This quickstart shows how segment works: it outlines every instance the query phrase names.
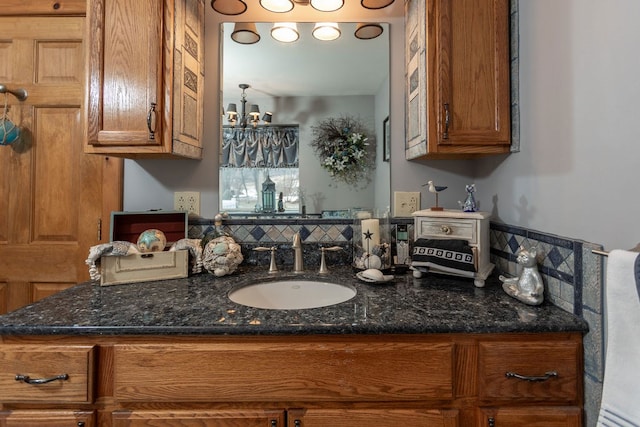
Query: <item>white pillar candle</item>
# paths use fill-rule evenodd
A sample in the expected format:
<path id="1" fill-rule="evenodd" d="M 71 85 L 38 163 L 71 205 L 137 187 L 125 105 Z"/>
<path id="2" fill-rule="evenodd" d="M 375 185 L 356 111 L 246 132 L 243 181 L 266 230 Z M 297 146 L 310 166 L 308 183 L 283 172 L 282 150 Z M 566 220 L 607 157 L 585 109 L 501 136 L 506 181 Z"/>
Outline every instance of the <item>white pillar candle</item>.
<path id="1" fill-rule="evenodd" d="M 367 219 L 361 221 L 362 246 L 365 251 L 370 252 L 374 247 L 380 245 L 379 219 Z"/>

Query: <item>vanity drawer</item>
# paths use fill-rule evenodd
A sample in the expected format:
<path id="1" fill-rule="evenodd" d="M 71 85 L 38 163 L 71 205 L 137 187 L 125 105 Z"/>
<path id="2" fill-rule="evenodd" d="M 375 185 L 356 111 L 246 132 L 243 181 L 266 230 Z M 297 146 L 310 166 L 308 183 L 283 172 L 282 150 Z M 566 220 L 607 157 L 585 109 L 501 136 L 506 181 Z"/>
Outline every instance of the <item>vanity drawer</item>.
<path id="1" fill-rule="evenodd" d="M 37 402 L 60 403 L 89 403 L 93 401 L 93 382 L 94 350 L 93 346 L 38 346 L 4 345 L 0 348 L 0 402 Z M 15 380 L 18 375 L 25 377 L 24 380 Z"/>
<path id="2" fill-rule="evenodd" d="M 492 403 L 499 400 L 526 402 L 542 402 L 575 403 L 579 400 L 578 391 L 582 390 L 581 347 L 579 342 L 568 340 L 556 342 L 480 342 L 479 347 L 479 392 L 481 400 Z"/>
<path id="3" fill-rule="evenodd" d="M 416 221 L 416 235 L 423 238 L 458 239 L 466 240 L 472 245 L 477 244 L 477 230 L 476 223 L 473 219 L 468 221 L 442 218 L 418 218 Z"/>
<path id="4" fill-rule="evenodd" d="M 404 401 L 430 399 L 451 399 L 453 394 L 452 375 L 453 343 L 392 342 L 346 342 L 306 341 L 295 343 L 280 340 L 272 342 L 254 342 L 164 345 L 115 345 L 114 396 L 121 401 L 207 401 L 211 402 L 272 401 Z"/>

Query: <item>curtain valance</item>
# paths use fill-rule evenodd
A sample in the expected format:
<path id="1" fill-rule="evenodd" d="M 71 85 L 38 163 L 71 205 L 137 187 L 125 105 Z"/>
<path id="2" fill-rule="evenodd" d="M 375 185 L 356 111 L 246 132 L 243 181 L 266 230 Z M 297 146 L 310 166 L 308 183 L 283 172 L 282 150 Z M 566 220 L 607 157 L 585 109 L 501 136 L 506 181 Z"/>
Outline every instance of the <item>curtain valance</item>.
<path id="1" fill-rule="evenodd" d="M 299 137 L 299 127 L 295 125 L 282 126 L 272 125 L 257 128 L 251 127 L 244 128 L 224 126 L 222 134 L 221 167 L 274 168 L 298 167 Z"/>

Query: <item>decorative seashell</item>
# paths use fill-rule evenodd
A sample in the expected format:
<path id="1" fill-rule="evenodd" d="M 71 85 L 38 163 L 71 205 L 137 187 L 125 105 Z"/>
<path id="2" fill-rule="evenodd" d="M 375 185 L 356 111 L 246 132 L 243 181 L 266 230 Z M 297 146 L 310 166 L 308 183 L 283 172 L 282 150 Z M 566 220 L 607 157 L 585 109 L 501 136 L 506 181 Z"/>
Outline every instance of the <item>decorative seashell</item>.
<path id="1" fill-rule="evenodd" d="M 383 272 L 377 269 L 371 268 L 367 269 L 362 272 L 362 276 L 368 279 L 376 281 L 382 281 L 384 278 Z"/>

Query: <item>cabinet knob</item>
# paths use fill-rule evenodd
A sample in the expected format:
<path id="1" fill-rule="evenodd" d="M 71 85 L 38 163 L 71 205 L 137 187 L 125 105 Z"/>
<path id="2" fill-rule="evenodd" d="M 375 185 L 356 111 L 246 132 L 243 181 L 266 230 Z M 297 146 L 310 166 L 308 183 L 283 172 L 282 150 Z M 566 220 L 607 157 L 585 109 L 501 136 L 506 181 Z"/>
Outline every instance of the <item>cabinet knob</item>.
<path id="1" fill-rule="evenodd" d="M 452 231 L 450 227 L 446 225 L 441 225 L 441 232 L 448 235 L 451 234 Z"/>

